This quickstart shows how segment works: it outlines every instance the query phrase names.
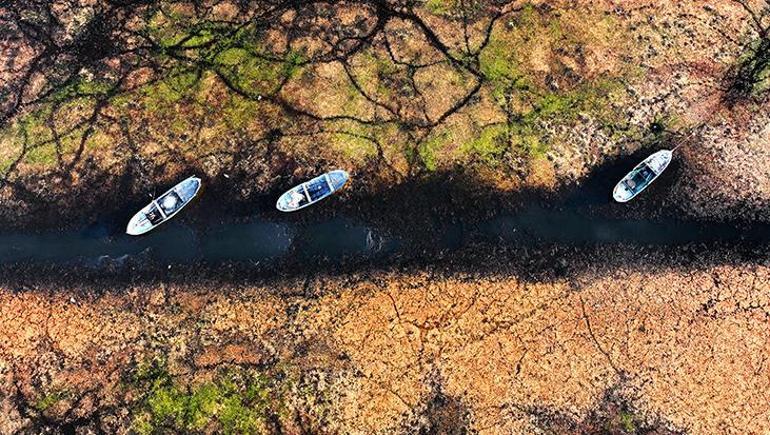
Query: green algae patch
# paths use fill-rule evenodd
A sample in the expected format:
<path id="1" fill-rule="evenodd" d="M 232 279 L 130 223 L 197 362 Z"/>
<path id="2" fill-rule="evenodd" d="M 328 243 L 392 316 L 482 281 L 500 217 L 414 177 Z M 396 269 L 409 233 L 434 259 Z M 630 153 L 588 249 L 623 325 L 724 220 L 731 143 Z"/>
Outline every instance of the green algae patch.
<path id="1" fill-rule="evenodd" d="M 501 155 L 509 149 L 510 133 L 508 126 L 499 124 L 488 126 L 482 129 L 476 138 L 462 145 L 459 149 L 464 153 L 471 153 L 480 157 L 488 163 L 492 163 L 502 156 Z"/>
<path id="2" fill-rule="evenodd" d="M 289 52 L 283 57 L 264 51 L 258 51 L 250 48 L 234 46 L 217 53 L 212 59 L 213 70 L 232 88 L 236 91 L 255 98 L 277 92 L 281 84 L 297 75 L 305 61 L 304 54 L 297 52 Z"/>
<path id="3" fill-rule="evenodd" d="M 238 95 L 229 95 L 222 109 L 222 120 L 230 129 L 237 130 L 242 130 L 248 127 L 260 113 L 259 103 L 253 101 L 242 97 Z"/>
<path id="4" fill-rule="evenodd" d="M 171 105 L 175 104 L 190 96 L 199 89 L 199 86 L 201 77 L 200 72 L 182 69 L 168 73 L 166 78 L 155 83 L 146 86 L 141 89 L 141 93 L 144 98 L 143 102 L 146 109 L 150 111 L 156 111 L 166 109 Z"/>
<path id="5" fill-rule="evenodd" d="M 34 408 L 41 412 L 44 412 L 51 408 L 61 401 L 69 399 L 71 395 L 69 391 L 65 390 L 55 390 L 43 396 L 37 400 L 34 404 Z"/>
<path id="6" fill-rule="evenodd" d="M 5 172 L 16 162 L 46 170 L 55 168 L 62 158 L 71 155 L 81 148 L 89 150 L 106 149 L 112 141 L 109 135 L 97 119 L 89 120 L 97 108 L 98 101 L 108 102 L 114 90 L 114 85 L 103 81 L 92 81 L 81 79 L 76 79 L 52 93 L 33 109 L 20 116 L 0 132 L 0 172 Z"/>
<path id="7" fill-rule="evenodd" d="M 351 74 L 355 81 L 356 87 L 352 83 L 349 92 L 355 94 L 359 93 L 358 87 L 366 96 L 386 102 L 397 93 L 396 85 L 404 72 L 390 57 L 379 54 L 370 49 L 363 51 L 355 57 L 352 63 Z"/>
<path id="8" fill-rule="evenodd" d="M 360 163 L 364 162 L 377 154 L 377 148 L 374 139 L 365 134 L 352 132 L 341 131 L 329 134 L 329 142 L 333 150 L 342 155 L 345 159 Z"/>
<path id="9" fill-rule="evenodd" d="M 553 134 L 557 125 L 568 126 L 575 123 L 581 115 L 594 120 L 602 127 L 612 128 L 621 118 L 611 104 L 622 88 L 622 74 L 597 73 L 584 68 L 586 48 L 604 37 L 602 31 L 591 33 L 582 28 L 583 24 L 568 19 L 562 14 L 553 14 L 549 9 L 526 4 L 520 12 L 493 30 L 489 42 L 479 54 L 479 69 L 494 103 L 505 116 L 506 122 L 483 126 L 474 126 L 475 135 L 460 146 L 460 159 L 465 154 L 476 156 L 483 162 L 494 167 L 500 165 L 506 155 L 513 154 L 533 160 L 545 158 L 554 140 L 561 140 Z M 598 29 L 610 29 L 613 23 L 597 18 L 602 24 Z"/>
<path id="10" fill-rule="evenodd" d="M 626 411 L 621 411 L 619 414 L 620 423 L 624 430 L 628 433 L 636 433 L 637 429 L 636 427 L 634 415 Z"/>
<path id="11" fill-rule="evenodd" d="M 744 53 L 738 58 L 735 70 L 735 76 L 732 87 L 735 93 L 757 96 L 764 93 L 770 89 L 770 38 L 761 38 L 750 43 Z"/>
<path id="12" fill-rule="evenodd" d="M 445 16 L 451 15 L 454 10 L 457 6 L 458 1 L 452 0 L 428 0 L 425 2 L 425 6 L 428 11 L 434 15 Z"/>
<path id="13" fill-rule="evenodd" d="M 133 423 L 133 429 L 140 434 L 156 433 L 160 430 L 171 430 L 180 432 L 217 431 L 228 434 L 261 433 L 265 431 L 265 425 L 268 418 L 283 412 L 287 382 L 278 380 L 259 371 L 242 369 L 221 371 L 213 379 L 193 384 L 181 384 L 170 374 L 161 360 L 138 366 L 132 380 L 133 386 L 138 389 L 145 389 L 146 393 L 135 409 Z"/>
<path id="14" fill-rule="evenodd" d="M 448 131 L 444 131 L 429 138 L 421 143 L 418 149 L 418 153 L 421 160 L 426 169 L 430 171 L 436 171 L 439 167 L 440 152 L 450 143 L 451 137 Z"/>
<path id="15" fill-rule="evenodd" d="M 475 136 L 460 145 L 455 157 L 475 156 L 493 167 L 502 164 L 502 158 L 507 154 L 517 154 L 533 159 L 544 158 L 550 148 L 550 143 L 554 139 L 548 127 L 554 125 L 568 125 L 575 122 L 580 115 L 586 115 L 600 121 L 601 125 L 611 125 L 618 121 L 616 115 L 613 111 L 607 109 L 611 93 L 618 84 L 608 81 L 587 82 L 572 89 L 554 91 L 539 88 L 520 77 L 513 88 L 509 88 L 506 93 L 496 100 L 500 110 L 506 113 L 506 121 L 483 126 L 474 126 Z"/>
<path id="16" fill-rule="evenodd" d="M 108 98 L 110 94 L 115 91 L 115 84 L 104 80 L 91 80 L 83 78 L 76 78 L 55 91 L 51 95 L 46 102 L 59 103 L 65 103 L 80 99 L 85 99 Z"/>

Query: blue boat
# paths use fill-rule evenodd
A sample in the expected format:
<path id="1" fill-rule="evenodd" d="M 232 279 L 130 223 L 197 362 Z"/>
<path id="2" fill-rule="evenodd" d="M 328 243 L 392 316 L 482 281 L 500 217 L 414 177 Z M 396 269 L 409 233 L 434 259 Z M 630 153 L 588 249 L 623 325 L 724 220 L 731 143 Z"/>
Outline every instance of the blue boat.
<path id="1" fill-rule="evenodd" d="M 349 178 L 349 174 L 343 170 L 335 170 L 319 176 L 292 188 L 279 197 L 276 205 L 277 209 L 283 212 L 293 212 L 309 206 L 329 196 L 344 186 Z"/>
<path id="2" fill-rule="evenodd" d="M 193 176 L 181 182 L 150 203 L 132 217 L 127 227 L 126 233 L 130 235 L 138 235 L 145 234 L 173 217 L 196 196 L 201 186 L 201 180 Z"/>

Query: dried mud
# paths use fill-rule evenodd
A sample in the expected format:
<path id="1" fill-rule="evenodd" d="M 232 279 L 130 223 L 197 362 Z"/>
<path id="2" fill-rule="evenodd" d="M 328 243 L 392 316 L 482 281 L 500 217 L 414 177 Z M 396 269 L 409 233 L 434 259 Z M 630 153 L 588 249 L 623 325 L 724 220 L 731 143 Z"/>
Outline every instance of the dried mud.
<path id="1" fill-rule="evenodd" d="M 117 291 L 93 293 L 89 288 L 31 287 L 18 292 L 6 287 L 0 294 L 0 370 L 3 376 L 3 431 L 33 431 L 52 425 L 75 424 L 81 430 L 127 431 L 131 427 L 141 392 L 126 391 L 125 378 L 142 361 L 164 355 L 173 377 L 186 385 L 234 366 L 268 371 L 288 366 L 298 381 L 325 400 L 311 405 L 300 396 L 288 398 L 290 412 L 278 423 L 288 430 L 296 429 L 295 415 L 311 415 L 329 432 L 354 433 L 413 432 L 432 425 L 489 433 L 520 433 L 536 431 L 592 432 L 591 427 L 614 424 L 624 432 L 619 417 L 630 426 L 658 431 L 761 433 L 769 420 L 767 361 L 768 275 L 767 251 L 743 257 L 716 248 L 711 255 L 685 248 L 665 256 L 652 249 L 611 247 L 573 257 L 576 270 L 557 276 L 526 277 L 503 256 L 471 272 L 438 267 L 379 271 L 279 280 L 236 286 L 165 282 L 132 286 Z M 67 390 L 43 410 L 38 406 L 47 395 Z"/>

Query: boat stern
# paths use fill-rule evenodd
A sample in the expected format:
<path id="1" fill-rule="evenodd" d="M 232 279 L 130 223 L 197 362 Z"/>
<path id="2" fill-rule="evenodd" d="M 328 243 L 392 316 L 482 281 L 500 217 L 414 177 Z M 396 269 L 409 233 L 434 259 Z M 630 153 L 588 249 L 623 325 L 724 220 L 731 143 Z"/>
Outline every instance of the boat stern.
<path id="1" fill-rule="evenodd" d="M 127 225 L 126 233 L 129 235 L 136 236 L 144 234 L 151 230 L 153 227 L 152 223 L 147 219 L 143 212 L 141 212 L 134 215 Z"/>
<path id="2" fill-rule="evenodd" d="M 287 193 L 285 193 L 277 200 L 276 205 L 277 210 L 284 212 L 289 212 L 294 210 L 290 207 L 291 201 L 291 199 L 287 191 Z"/>
<path id="3" fill-rule="evenodd" d="M 627 188 L 627 186 L 622 182 L 618 183 L 613 191 L 613 199 L 617 202 L 621 203 L 625 203 L 631 200 L 634 196 L 634 192 Z"/>
<path id="4" fill-rule="evenodd" d="M 279 211 L 286 212 L 292 212 L 298 210 L 308 203 L 303 191 L 302 185 L 299 185 L 286 192 L 280 196 L 276 203 L 276 207 Z"/>

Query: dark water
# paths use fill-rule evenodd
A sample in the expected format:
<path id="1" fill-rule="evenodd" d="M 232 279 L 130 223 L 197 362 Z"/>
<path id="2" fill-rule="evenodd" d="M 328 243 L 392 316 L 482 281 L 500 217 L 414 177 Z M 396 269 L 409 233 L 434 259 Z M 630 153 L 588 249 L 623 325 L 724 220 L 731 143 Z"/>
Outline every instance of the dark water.
<path id="1" fill-rule="evenodd" d="M 461 222 L 442 224 L 440 229 L 422 232 L 420 228 L 412 228 L 405 231 L 390 231 L 353 219 L 338 217 L 319 222 L 301 223 L 281 222 L 254 218 L 246 222 L 232 223 L 220 222 L 204 227 L 186 225 L 183 219 L 167 223 L 145 236 L 131 237 L 107 224 L 95 224 L 82 231 L 39 233 L 0 234 L 0 265 L 26 262 L 54 264 L 83 264 L 96 267 L 120 264 L 131 258 L 153 263 L 180 263 L 267 262 L 289 258 L 309 261 L 324 259 L 337 260 L 355 258 L 375 259 L 398 255 L 404 256 L 417 255 L 416 247 L 430 247 L 429 251 L 453 251 L 477 242 L 498 245 L 523 245 L 546 244 L 576 245 L 616 243 L 671 246 L 699 242 L 770 243 L 770 224 L 737 225 L 726 223 L 708 223 L 667 219 L 661 221 L 599 217 L 579 208 L 551 209 L 533 206 L 516 212 L 506 212 L 472 224 Z"/>
<path id="2" fill-rule="evenodd" d="M 513 243 L 532 243 L 545 242 L 559 244 L 595 244 L 620 243 L 646 245 L 676 246 L 691 243 L 725 242 L 740 243 L 753 243 L 770 242 L 770 225 L 764 224 L 740 225 L 728 223 L 706 223 L 694 221 L 681 221 L 670 219 L 660 221 L 652 220 L 626 220 L 584 215 L 575 211 L 552 212 L 544 209 L 533 208 L 516 215 L 505 215 L 494 218 L 480 225 L 482 233 L 487 236 L 494 236 L 503 241 Z"/>

